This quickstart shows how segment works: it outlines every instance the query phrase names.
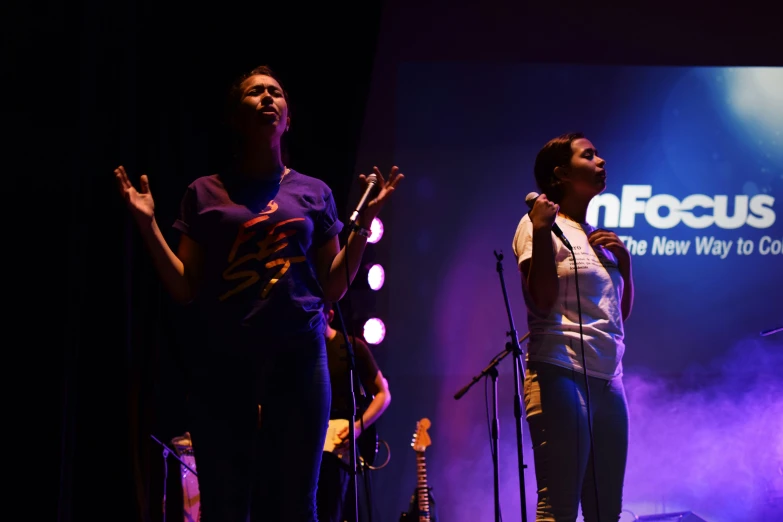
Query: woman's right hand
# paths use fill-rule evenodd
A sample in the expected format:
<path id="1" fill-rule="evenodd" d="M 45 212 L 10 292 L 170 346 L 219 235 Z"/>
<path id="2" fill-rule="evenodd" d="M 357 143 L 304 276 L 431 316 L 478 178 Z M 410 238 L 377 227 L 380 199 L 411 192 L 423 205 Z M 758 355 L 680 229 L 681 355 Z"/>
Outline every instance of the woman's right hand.
<path id="1" fill-rule="evenodd" d="M 542 194 L 536 198 L 536 199 L 529 215 L 534 229 L 538 230 L 547 229 L 551 229 L 554 223 L 559 210 L 559 205 L 547 199 L 546 195 Z"/>
<path id="2" fill-rule="evenodd" d="M 154 201 L 150 191 L 148 178 L 145 174 L 140 176 L 140 190 L 137 190 L 130 181 L 124 168 L 121 164 L 114 172 L 120 192 L 133 216 L 140 225 L 145 225 L 150 223 L 154 216 Z"/>

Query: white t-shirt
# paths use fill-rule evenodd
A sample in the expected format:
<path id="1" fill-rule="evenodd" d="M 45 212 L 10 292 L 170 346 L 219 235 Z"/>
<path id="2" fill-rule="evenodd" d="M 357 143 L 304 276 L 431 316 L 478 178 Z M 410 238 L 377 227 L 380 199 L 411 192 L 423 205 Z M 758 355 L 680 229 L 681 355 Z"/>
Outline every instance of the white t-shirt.
<path id="1" fill-rule="evenodd" d="M 527 360 L 544 362 L 583 372 L 581 352 L 579 310 L 577 306 L 577 281 L 581 304 L 581 316 L 585 355 L 588 375 L 606 379 L 622 375 L 622 358 L 625 348 L 621 303 L 624 283 L 615 256 L 603 247 L 592 248 L 586 237 L 594 228 L 587 224 L 582 225 L 557 215 L 556 222 L 573 247 L 577 263 L 575 272 L 573 255 L 552 232 L 552 240 L 558 277 L 558 298 L 549 314 L 545 317 L 535 309 L 527 288 L 523 284 L 523 294 L 528 311 L 527 316 L 530 333 Z M 512 246 L 519 267 L 523 261 L 532 257 L 532 222 L 526 213 L 518 225 Z"/>

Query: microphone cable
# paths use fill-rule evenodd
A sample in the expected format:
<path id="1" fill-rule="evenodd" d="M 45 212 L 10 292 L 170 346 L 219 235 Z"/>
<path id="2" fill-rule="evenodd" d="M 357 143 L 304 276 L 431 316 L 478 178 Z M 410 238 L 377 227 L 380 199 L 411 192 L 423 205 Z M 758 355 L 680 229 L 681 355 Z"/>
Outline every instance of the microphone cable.
<path id="1" fill-rule="evenodd" d="M 596 520 L 601 521 L 599 503 L 598 484 L 596 468 L 597 464 L 595 457 L 594 447 L 593 426 L 591 408 L 590 389 L 584 345 L 583 325 L 579 285 L 578 268 L 578 262 L 573 248 L 570 249 L 574 265 L 574 274 L 576 294 L 577 308 L 579 323 L 580 342 L 582 365 L 584 376 L 587 417 L 590 448 L 590 459 L 592 462 L 592 469 L 596 510 Z"/>

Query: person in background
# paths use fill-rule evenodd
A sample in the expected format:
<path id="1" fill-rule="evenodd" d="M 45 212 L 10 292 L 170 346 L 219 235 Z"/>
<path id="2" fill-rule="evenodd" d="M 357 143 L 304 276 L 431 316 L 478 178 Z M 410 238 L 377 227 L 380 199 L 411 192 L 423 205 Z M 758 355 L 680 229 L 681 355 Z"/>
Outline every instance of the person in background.
<path id="1" fill-rule="evenodd" d="M 345 516 L 352 513 L 353 504 L 347 503 L 352 478 L 349 463 L 339 457 L 338 452 L 348 453 L 349 428 L 347 424 L 336 432 L 335 449 L 324 453 L 322 457 L 317 496 L 319 522 L 343 522 Z M 367 345 L 361 340 L 351 336 L 351 343 L 354 353 L 356 376 L 363 389 L 359 389 L 354 378 L 354 394 L 357 404 L 357 417 L 355 423 L 355 435 L 357 442 L 357 460 L 360 456 L 358 446 L 362 433 L 373 425 L 389 407 L 391 400 L 389 386 Z M 332 396 L 332 404 L 329 421 L 351 418 L 353 409 L 345 337 L 341 332 L 331 327 L 334 315 L 331 303 L 325 303 L 324 308 L 326 325 L 325 335 Z"/>

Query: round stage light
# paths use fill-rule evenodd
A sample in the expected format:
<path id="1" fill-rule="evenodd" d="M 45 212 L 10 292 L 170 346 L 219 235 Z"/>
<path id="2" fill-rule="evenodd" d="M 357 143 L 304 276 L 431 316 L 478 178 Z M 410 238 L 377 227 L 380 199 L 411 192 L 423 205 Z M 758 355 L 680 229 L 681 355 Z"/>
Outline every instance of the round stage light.
<path id="1" fill-rule="evenodd" d="M 376 291 L 380 289 L 383 285 L 385 280 L 385 273 L 383 267 L 379 264 L 375 264 L 370 267 L 368 273 L 367 279 L 369 285 L 371 289 Z"/>
<path id="2" fill-rule="evenodd" d="M 383 223 L 379 218 L 375 217 L 371 223 L 370 230 L 371 234 L 367 241 L 370 243 L 376 243 L 382 238 L 384 230 Z"/>
<path id="3" fill-rule="evenodd" d="M 364 339 L 370 344 L 376 345 L 383 341 L 386 331 L 385 325 L 381 319 L 377 318 L 370 318 L 364 323 L 363 333 Z"/>

